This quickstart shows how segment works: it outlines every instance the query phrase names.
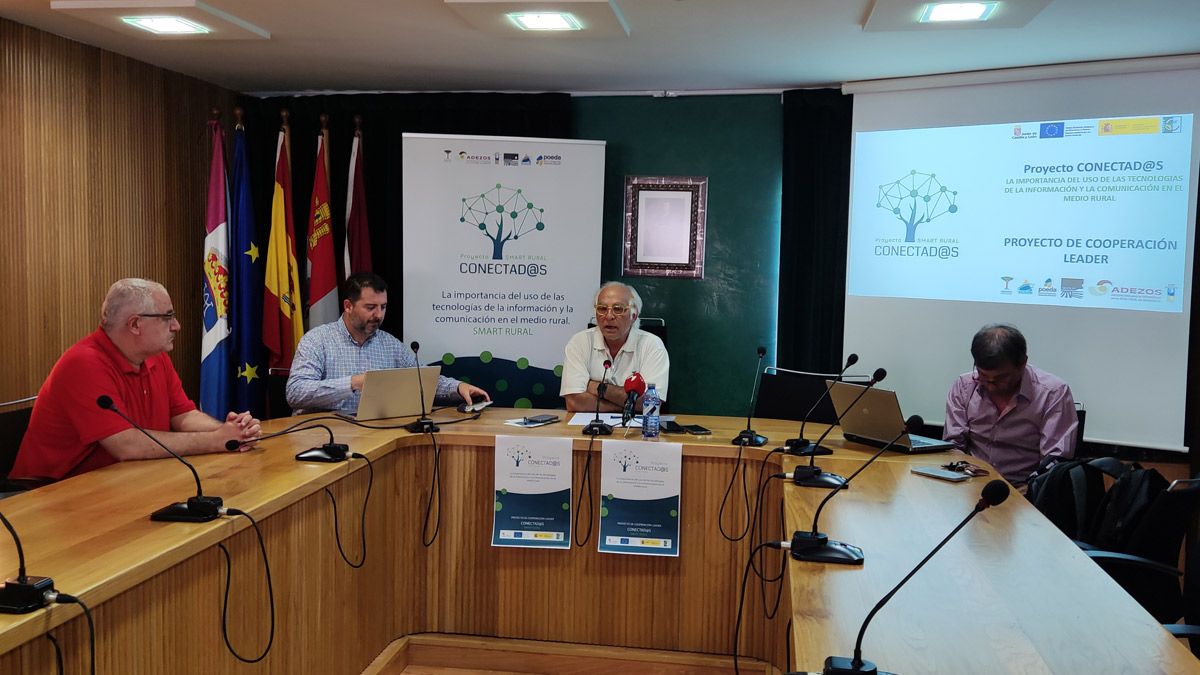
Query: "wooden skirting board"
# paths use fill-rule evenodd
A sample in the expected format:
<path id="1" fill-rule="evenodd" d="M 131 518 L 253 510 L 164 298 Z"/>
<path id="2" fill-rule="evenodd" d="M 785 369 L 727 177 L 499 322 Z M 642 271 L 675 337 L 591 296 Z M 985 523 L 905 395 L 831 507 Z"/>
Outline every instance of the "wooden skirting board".
<path id="1" fill-rule="evenodd" d="M 554 673 L 571 674 L 635 672 L 645 675 L 725 674 L 734 672 L 732 661 L 728 656 L 542 641 L 426 633 L 407 636 L 394 641 L 364 670 L 362 675 L 396 675 L 418 671 L 425 673 L 444 668 L 459 672 L 485 672 L 493 675 L 500 674 Z M 741 672 L 757 675 L 780 675 L 778 669 L 760 660 L 741 658 L 740 665 Z"/>

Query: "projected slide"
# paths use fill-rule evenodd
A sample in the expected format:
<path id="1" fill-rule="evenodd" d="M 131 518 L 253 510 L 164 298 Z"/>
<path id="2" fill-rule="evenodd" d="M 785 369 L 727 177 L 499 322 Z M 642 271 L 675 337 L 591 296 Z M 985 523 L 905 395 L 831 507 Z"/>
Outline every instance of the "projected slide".
<path id="1" fill-rule="evenodd" d="M 849 250 L 848 293 L 852 295 L 1014 303 L 1170 312 L 1182 312 L 1190 177 L 1192 114 L 1086 119 L 856 133 Z"/>

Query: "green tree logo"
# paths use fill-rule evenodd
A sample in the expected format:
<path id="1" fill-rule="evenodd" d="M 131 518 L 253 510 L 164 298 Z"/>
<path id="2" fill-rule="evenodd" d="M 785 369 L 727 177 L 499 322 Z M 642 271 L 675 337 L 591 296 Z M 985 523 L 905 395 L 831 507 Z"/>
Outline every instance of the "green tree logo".
<path id="1" fill-rule="evenodd" d="M 614 460 L 622 467 L 622 473 L 627 472 L 629 467 L 639 463 L 639 458 L 635 453 L 627 451 L 622 451 L 614 456 Z"/>
<path id="2" fill-rule="evenodd" d="M 959 210 L 954 200 L 958 192 L 950 190 L 937 179 L 936 174 L 919 172 L 912 170 L 908 175 L 895 181 L 879 186 L 879 193 L 876 206 L 889 211 L 906 226 L 905 242 L 914 242 L 917 227 L 948 213 L 953 214 Z"/>
<path id="3" fill-rule="evenodd" d="M 507 456 L 514 461 L 516 467 L 520 467 L 522 461 L 529 458 L 532 454 L 525 446 L 515 446 L 507 451 Z"/>
<path id="4" fill-rule="evenodd" d="M 459 223 L 470 223 L 492 241 L 492 260 L 502 260 L 504 245 L 511 240 L 515 241 L 535 231 L 546 229 L 541 217 L 545 209 L 535 207 L 534 203 L 528 200 L 520 188 L 508 188 L 497 182 L 494 188 L 475 196 L 463 197 Z"/>

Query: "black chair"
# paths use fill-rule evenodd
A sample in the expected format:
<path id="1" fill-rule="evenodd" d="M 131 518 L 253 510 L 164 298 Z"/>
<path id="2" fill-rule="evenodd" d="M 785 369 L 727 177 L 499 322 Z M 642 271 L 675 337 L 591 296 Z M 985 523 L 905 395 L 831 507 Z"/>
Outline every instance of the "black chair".
<path id="1" fill-rule="evenodd" d="M 1190 648 L 1194 655 L 1200 658 L 1200 537 L 1196 532 L 1189 536 L 1190 542 L 1186 557 L 1183 580 L 1184 623 L 1164 625 L 1164 627 L 1174 636 L 1188 639 Z"/>
<path id="2" fill-rule="evenodd" d="M 8 478 L 29 423 L 32 411 L 32 403 L 37 397 L 31 397 L 24 399 L 0 404 L 0 467 L 0 498 L 2 498 L 40 486 L 46 482 L 42 480 L 16 480 Z"/>
<path id="3" fill-rule="evenodd" d="M 267 376 L 267 410 L 266 419 L 271 419 L 292 416 L 292 410 L 286 401 L 286 385 L 290 372 L 289 368 L 269 368 Z"/>
<path id="4" fill-rule="evenodd" d="M 1185 535 L 1192 526 L 1200 503 L 1200 480 L 1175 481 L 1171 487 L 1157 495 L 1135 525 L 1127 543 L 1121 551 L 1090 550 L 1088 544 L 1081 544 L 1086 554 L 1104 569 L 1159 622 L 1166 624 L 1179 620 L 1185 613 L 1185 601 L 1179 579 L 1183 574 L 1177 567 Z M 1193 579 L 1193 584 L 1200 583 L 1200 579 Z"/>
<path id="5" fill-rule="evenodd" d="M 764 370 L 759 387 L 754 416 L 758 418 L 801 420 L 812 406 L 825 395 L 828 380 L 836 378 L 837 374 L 826 374 L 797 371 L 768 366 Z M 820 424 L 834 424 L 837 420 L 837 414 L 829 397 L 824 397 L 808 420 Z M 858 376 L 847 376 L 843 381 L 856 382 L 864 379 Z"/>
<path id="6" fill-rule="evenodd" d="M 1078 423 L 1076 435 L 1076 456 L 1083 456 L 1082 450 L 1084 442 L 1084 430 L 1086 418 L 1086 410 L 1082 402 L 1076 401 L 1075 404 Z"/>

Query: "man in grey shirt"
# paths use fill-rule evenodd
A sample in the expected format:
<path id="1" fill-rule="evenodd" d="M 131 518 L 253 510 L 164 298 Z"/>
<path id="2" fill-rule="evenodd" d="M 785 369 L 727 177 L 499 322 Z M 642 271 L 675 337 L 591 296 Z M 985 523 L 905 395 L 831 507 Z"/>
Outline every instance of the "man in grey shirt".
<path id="1" fill-rule="evenodd" d="M 379 329 L 387 310 L 387 284 L 381 277 L 368 272 L 354 274 L 342 284 L 343 314 L 338 320 L 311 329 L 303 336 L 296 350 L 286 388 L 287 401 L 296 414 L 326 410 L 353 414 L 357 411 L 366 370 L 415 367 L 418 361 L 410 348 L 388 333 Z M 475 398 L 490 400 L 490 396 L 481 388 L 441 375 L 434 398 L 435 402 L 445 404 L 462 400 L 470 404 Z"/>

